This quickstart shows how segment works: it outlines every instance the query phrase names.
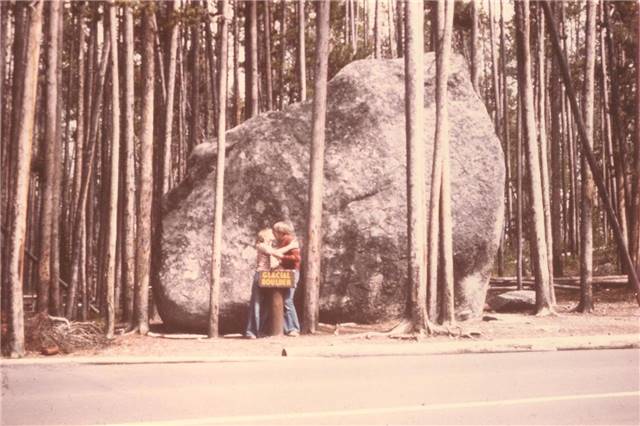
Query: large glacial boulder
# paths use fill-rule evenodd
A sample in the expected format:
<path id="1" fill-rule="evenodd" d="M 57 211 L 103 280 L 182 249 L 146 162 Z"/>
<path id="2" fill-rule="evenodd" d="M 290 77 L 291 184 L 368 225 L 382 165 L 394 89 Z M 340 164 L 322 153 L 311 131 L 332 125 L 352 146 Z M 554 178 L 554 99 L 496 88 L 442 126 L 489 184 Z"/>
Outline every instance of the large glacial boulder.
<path id="1" fill-rule="evenodd" d="M 329 82 L 325 166 L 325 178 L 320 316 L 322 321 L 346 321 L 371 322 L 403 316 L 407 303 L 407 238 L 405 122 L 404 111 L 404 64 L 402 60 L 357 60 L 344 68 Z M 244 325 L 256 255 L 253 245 L 258 231 L 280 220 L 290 220 L 301 235 L 305 226 L 312 109 L 310 101 L 289 106 L 283 111 L 264 113 L 227 132 L 226 168 L 223 229 L 221 307 L 222 325 L 225 331 L 240 331 Z M 484 105 L 471 86 L 466 63 L 461 56 L 453 56 L 449 83 L 455 296 L 456 313 L 460 319 L 480 316 L 484 305 L 490 270 L 499 242 L 503 218 L 504 165 L 502 149 Z M 161 252 L 154 284 L 154 292 L 161 317 L 165 323 L 184 329 L 203 329 L 207 326 L 216 149 L 215 143 L 198 145 L 191 154 L 188 176 L 166 197 L 162 225 Z M 427 185 L 429 189 L 435 124 L 435 60 L 433 52 L 425 56 L 425 120 Z"/>

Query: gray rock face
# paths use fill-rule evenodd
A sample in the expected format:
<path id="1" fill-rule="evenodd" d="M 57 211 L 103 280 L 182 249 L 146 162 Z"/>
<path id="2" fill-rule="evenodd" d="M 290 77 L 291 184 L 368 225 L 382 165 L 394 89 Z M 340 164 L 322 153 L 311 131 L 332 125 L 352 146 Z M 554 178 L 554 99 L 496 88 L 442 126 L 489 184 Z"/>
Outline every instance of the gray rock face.
<path id="1" fill-rule="evenodd" d="M 496 312 L 521 312 L 535 309 L 535 291 L 531 290 L 517 290 L 515 291 L 508 291 L 491 297 L 487 302 L 489 309 L 490 309 Z"/>
<path id="2" fill-rule="evenodd" d="M 407 248 L 404 92 L 404 63 L 399 60 L 363 60 L 350 63 L 331 80 L 328 90 L 328 103 L 323 230 L 323 250 L 320 309 L 322 321 L 347 321 L 370 322 L 403 316 L 407 302 Z M 311 127 L 311 102 L 292 105 L 283 111 L 264 113 L 227 132 L 221 307 L 222 323 L 225 330 L 239 331 L 244 325 L 256 255 L 253 246 L 257 232 L 279 220 L 290 220 L 301 234 L 305 225 Z M 502 150 L 484 106 L 470 84 L 466 64 L 461 56 L 453 56 L 449 81 L 453 228 L 456 312 L 459 318 L 479 317 L 484 305 L 490 269 L 498 246 L 503 218 L 504 167 Z M 215 143 L 196 146 L 190 160 L 190 174 L 165 200 L 161 254 L 154 290 L 160 314 L 165 322 L 184 329 L 204 329 L 207 323 L 214 189 Z M 425 55 L 425 130 L 427 143 L 426 178 L 429 192 L 435 122 L 435 64 L 433 52 Z"/>

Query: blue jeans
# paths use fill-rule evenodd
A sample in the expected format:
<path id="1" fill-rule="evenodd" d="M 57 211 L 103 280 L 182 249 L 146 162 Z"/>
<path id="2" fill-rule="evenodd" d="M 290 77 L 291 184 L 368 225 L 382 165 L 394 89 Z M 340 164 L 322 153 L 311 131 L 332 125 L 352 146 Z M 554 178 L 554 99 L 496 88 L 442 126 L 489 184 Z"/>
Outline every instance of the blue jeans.
<path id="1" fill-rule="evenodd" d="M 284 299 L 284 331 L 286 335 L 293 331 L 300 332 L 300 326 L 295 306 L 293 301 L 296 288 L 299 279 L 300 273 L 296 270 L 294 273 L 294 287 L 285 290 Z"/>
<path id="2" fill-rule="evenodd" d="M 247 324 L 245 335 L 250 336 L 257 337 L 259 334 L 261 326 L 260 306 L 262 302 L 262 294 L 259 285 L 259 272 L 256 272 L 252 283 L 251 294 Z"/>

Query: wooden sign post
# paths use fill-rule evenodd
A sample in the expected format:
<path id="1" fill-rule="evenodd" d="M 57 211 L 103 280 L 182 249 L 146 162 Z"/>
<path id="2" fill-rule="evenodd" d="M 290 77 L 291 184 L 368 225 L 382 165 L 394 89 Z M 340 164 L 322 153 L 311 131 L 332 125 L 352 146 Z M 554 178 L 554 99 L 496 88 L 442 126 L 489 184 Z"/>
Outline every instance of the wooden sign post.
<path id="1" fill-rule="evenodd" d="M 269 324 L 267 326 L 267 333 L 271 336 L 281 336 L 284 332 L 284 293 L 285 289 L 293 287 L 294 281 L 294 275 L 293 271 L 283 270 L 278 271 L 266 271 L 260 273 L 259 286 L 263 289 L 265 296 L 265 304 L 269 306 L 270 314 Z"/>

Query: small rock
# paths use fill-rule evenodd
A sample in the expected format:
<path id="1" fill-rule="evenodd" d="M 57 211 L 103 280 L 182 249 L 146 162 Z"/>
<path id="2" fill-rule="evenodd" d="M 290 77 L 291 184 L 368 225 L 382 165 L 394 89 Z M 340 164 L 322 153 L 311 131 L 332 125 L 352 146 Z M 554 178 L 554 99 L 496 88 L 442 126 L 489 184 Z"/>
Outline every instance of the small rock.
<path id="1" fill-rule="evenodd" d="M 43 355 L 50 356 L 58 354 L 60 351 L 59 346 L 55 344 L 52 344 L 44 346 L 41 348 L 41 352 Z"/>
<path id="2" fill-rule="evenodd" d="M 517 290 L 515 291 L 510 291 L 499 294 L 491 298 L 488 302 L 490 309 L 496 312 L 520 312 L 535 309 L 535 291 L 531 290 Z"/>

